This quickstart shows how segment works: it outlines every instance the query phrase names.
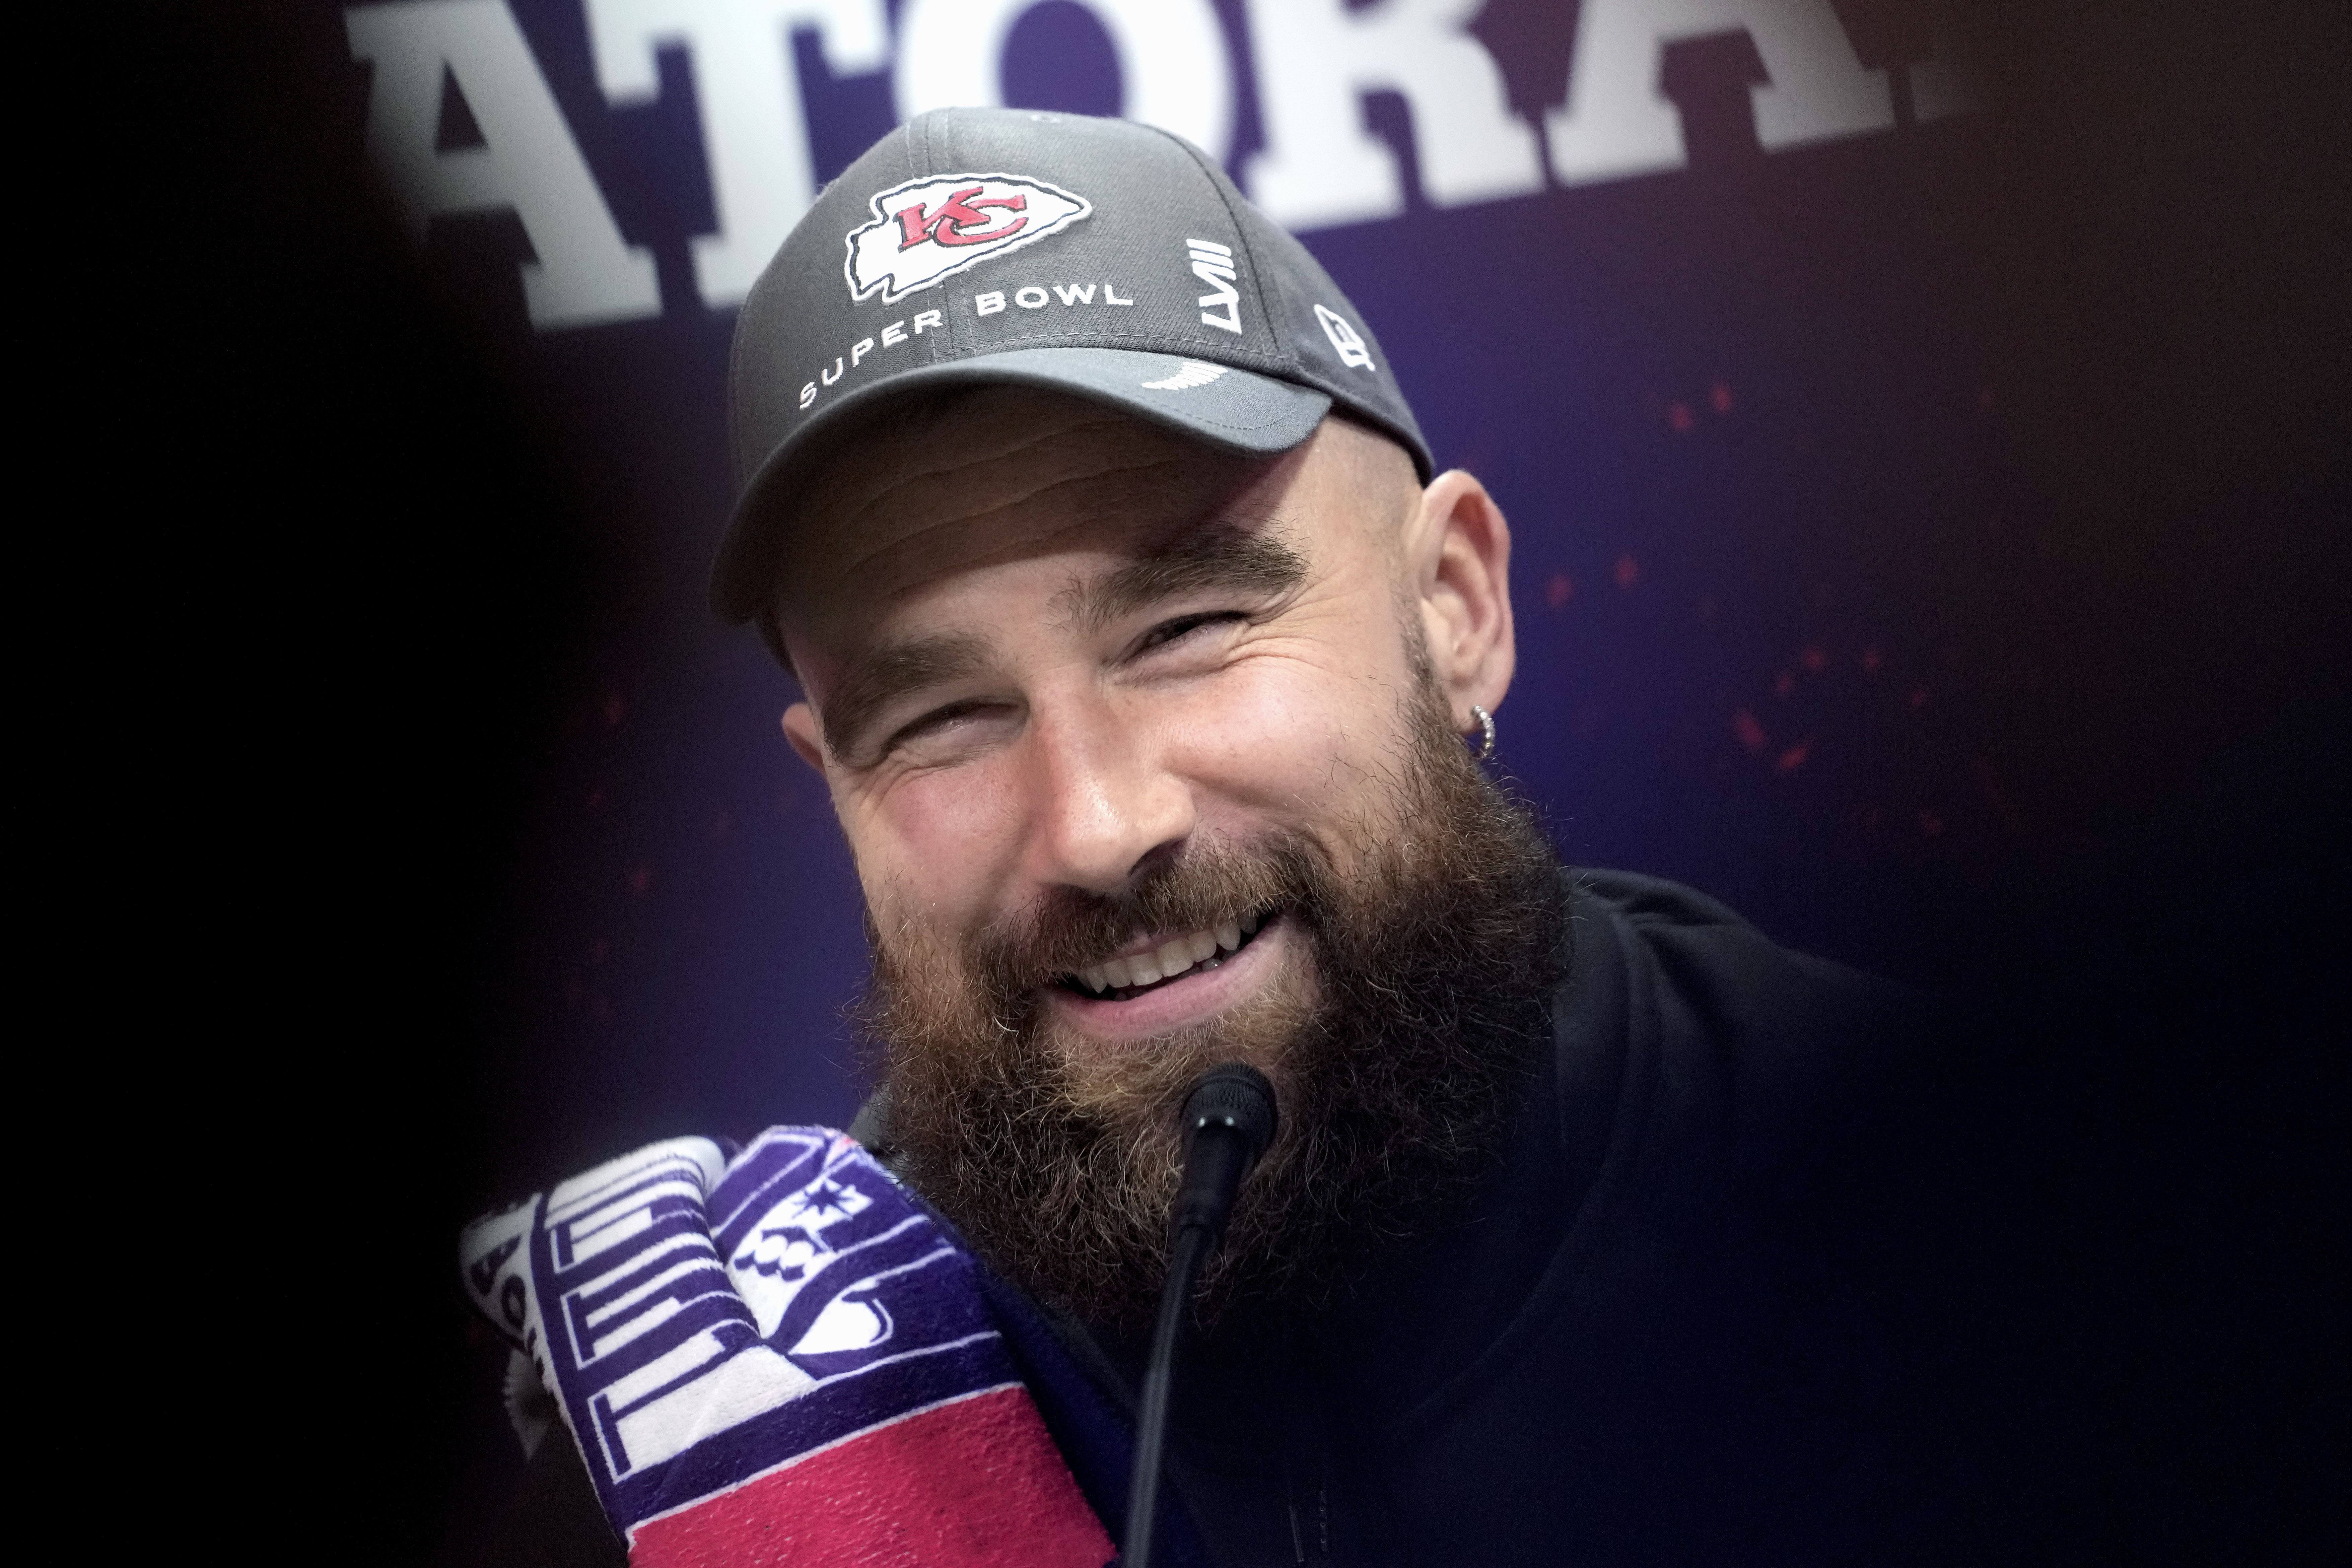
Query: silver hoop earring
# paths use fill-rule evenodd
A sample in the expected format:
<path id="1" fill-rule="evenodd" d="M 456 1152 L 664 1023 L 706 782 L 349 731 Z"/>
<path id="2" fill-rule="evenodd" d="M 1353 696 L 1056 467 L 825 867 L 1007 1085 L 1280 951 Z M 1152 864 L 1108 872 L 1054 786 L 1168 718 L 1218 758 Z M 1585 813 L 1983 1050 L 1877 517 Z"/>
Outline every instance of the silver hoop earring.
<path id="1" fill-rule="evenodd" d="M 1471 712 L 1480 727 L 1481 734 L 1479 746 L 1474 757 L 1475 762 L 1484 763 L 1491 758 L 1495 752 L 1496 734 L 1495 721 L 1489 712 L 1482 707 L 1472 705 Z"/>

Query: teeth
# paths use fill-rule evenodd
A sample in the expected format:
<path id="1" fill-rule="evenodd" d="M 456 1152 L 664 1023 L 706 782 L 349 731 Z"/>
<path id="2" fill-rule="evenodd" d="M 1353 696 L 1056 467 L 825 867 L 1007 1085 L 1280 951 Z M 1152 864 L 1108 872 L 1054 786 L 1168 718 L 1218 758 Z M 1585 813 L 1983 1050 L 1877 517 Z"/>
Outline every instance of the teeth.
<path id="1" fill-rule="evenodd" d="M 1131 986 L 1147 986 L 1184 973 L 1197 965 L 1216 968 L 1226 954 L 1237 950 L 1263 924 L 1260 917 L 1254 913 L 1166 942 L 1156 952 L 1112 959 L 1077 972 L 1075 978 L 1097 994 Z"/>

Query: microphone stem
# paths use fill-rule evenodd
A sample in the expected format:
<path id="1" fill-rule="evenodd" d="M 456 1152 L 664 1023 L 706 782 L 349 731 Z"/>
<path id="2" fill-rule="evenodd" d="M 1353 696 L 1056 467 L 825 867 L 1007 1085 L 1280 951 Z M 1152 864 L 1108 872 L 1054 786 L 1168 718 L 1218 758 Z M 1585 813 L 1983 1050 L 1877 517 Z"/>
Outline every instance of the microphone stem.
<path id="1" fill-rule="evenodd" d="M 1214 1236 L 1205 1225 L 1185 1225 L 1173 1238 L 1172 1254 L 1156 1319 L 1139 1406 L 1133 1478 L 1127 1517 L 1126 1547 L 1119 1568 L 1149 1568 L 1151 1559 L 1175 1348 L 1191 1305 L 1191 1299 Z"/>

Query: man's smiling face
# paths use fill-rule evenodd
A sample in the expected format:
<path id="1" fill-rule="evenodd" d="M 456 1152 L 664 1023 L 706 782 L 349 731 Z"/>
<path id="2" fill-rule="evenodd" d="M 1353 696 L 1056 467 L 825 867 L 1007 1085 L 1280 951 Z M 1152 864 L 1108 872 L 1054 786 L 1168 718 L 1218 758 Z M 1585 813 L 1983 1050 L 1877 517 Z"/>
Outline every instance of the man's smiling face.
<path id="1" fill-rule="evenodd" d="M 792 744 L 824 775 L 858 867 L 873 928 L 877 984 L 867 1010 L 917 1184 L 1032 1289 L 1103 1318 L 1148 1301 L 1176 1157 L 1172 1121 L 1185 1082 L 1214 1060 L 1247 1058 L 1275 1079 L 1286 1129 L 1252 1188 L 1269 1213 L 1257 1253 L 1331 1251 L 1298 1238 L 1344 1207 L 1374 1213 L 1373 1194 L 1306 1189 L 1296 1172 L 1376 1172 L 1433 1193 L 1486 1135 L 1555 975 L 1557 866 L 1540 835 L 1472 769 L 1455 735 L 1499 700 L 1512 665 L 1504 521 L 1475 479 L 1451 472 L 1423 488 L 1395 445 L 1337 418 L 1285 457 L 1247 462 L 1066 395 L 996 387 L 957 395 L 878 423 L 831 461 L 803 494 L 776 619 L 808 699 L 784 715 Z M 1228 1254 L 1249 1257 L 1254 1223 L 1245 1200 Z M 1421 1168 L 1388 1144 L 1417 1142 Z"/>
<path id="2" fill-rule="evenodd" d="M 1406 699 L 1426 680 L 1419 648 L 1453 627 L 1423 626 L 1404 563 L 1423 493 L 1400 449 L 1337 419 L 1304 447 L 1271 463 L 1247 464 L 1089 404 L 1041 393 L 990 391 L 854 449 L 808 497 L 814 541 L 794 557 L 782 611 L 786 643 L 811 699 L 785 720 L 795 745 L 825 773 L 883 941 L 916 927 L 952 943 L 1028 920 L 1066 889 L 1115 898 L 1185 855 L 1303 837 L 1344 873 L 1366 835 L 1386 837 Z M 1186 929 L 1139 929 L 1059 955 L 1070 967 L 1045 996 L 1073 1049 L 1111 1057 L 1302 980 L 1281 910 L 1233 907 Z"/>

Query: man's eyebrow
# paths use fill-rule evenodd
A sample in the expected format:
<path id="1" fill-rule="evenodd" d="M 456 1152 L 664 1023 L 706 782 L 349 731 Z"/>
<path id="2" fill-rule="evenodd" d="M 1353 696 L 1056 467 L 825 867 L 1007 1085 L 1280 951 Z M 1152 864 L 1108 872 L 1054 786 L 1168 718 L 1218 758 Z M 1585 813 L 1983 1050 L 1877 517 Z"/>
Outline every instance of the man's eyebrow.
<path id="1" fill-rule="evenodd" d="M 1301 554 L 1264 528 L 1249 529 L 1221 520 L 1190 531 L 1166 549 L 1058 596 L 1060 602 L 1085 626 L 1094 631 L 1133 613 L 1175 597 L 1208 591 L 1234 592 L 1256 598 L 1276 598 L 1295 589 L 1307 576 L 1307 562 Z"/>
<path id="2" fill-rule="evenodd" d="M 909 690 L 964 676 L 990 663 L 993 649 L 985 638 L 971 634 L 947 634 L 882 645 L 856 658 L 840 684 L 825 701 L 819 716 L 826 746 L 836 756 L 843 755 L 884 706 Z"/>
<path id="3" fill-rule="evenodd" d="M 1296 588 L 1307 574 L 1305 557 L 1266 531 L 1220 520 L 1190 531 L 1166 549 L 1093 581 L 1065 591 L 1056 601 L 1091 631 L 1171 597 L 1207 591 L 1233 592 L 1261 599 L 1277 597 Z M 973 634 L 944 634 L 881 645 L 857 657 L 821 710 L 820 721 L 826 746 L 836 757 L 845 755 L 883 707 L 911 690 L 961 678 L 986 666 L 994 656 L 988 639 Z"/>

